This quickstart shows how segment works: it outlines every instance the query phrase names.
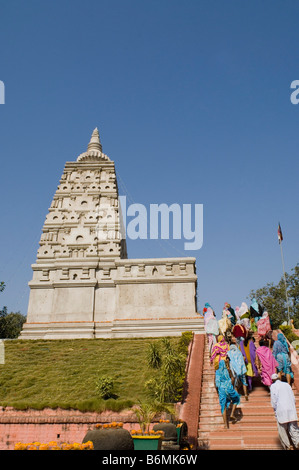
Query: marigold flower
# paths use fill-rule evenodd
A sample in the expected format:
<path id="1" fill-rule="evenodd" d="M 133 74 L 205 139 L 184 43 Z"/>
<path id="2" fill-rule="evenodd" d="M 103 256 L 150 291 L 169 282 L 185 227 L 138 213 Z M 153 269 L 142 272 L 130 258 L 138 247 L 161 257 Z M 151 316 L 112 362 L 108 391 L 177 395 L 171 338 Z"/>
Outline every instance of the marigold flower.
<path id="1" fill-rule="evenodd" d="M 27 448 L 27 444 L 26 444 L 19 442 L 15 444 L 15 448 L 13 449 L 18 450 L 26 450 Z"/>
<path id="2" fill-rule="evenodd" d="M 93 443 L 92 441 L 88 441 L 82 444 L 81 445 L 81 450 L 92 450 L 94 448 Z"/>
<path id="3" fill-rule="evenodd" d="M 70 450 L 70 445 L 67 443 L 65 442 L 61 444 L 61 449 L 64 450 Z"/>
<path id="4" fill-rule="evenodd" d="M 73 442 L 72 449 L 75 450 L 80 450 L 81 444 L 75 442 L 74 444 Z"/>
<path id="5" fill-rule="evenodd" d="M 49 450 L 49 446 L 46 444 L 40 444 L 39 449 L 40 450 Z"/>
<path id="6" fill-rule="evenodd" d="M 57 446 L 57 442 L 55 441 L 51 441 L 47 444 L 50 446 L 56 447 Z"/>

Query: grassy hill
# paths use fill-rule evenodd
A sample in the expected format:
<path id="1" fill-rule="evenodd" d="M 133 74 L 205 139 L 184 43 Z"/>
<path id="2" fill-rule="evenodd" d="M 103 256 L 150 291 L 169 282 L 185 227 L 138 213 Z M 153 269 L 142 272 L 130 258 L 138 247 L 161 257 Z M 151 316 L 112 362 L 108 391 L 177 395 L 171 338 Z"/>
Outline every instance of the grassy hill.
<path id="1" fill-rule="evenodd" d="M 57 340 L 13 340 L 5 341 L 5 364 L 0 364 L 0 406 L 12 406 L 18 409 L 51 407 L 52 408 L 61 407 L 67 409 L 73 408 L 83 411 L 102 411 L 106 409 L 118 411 L 146 398 L 144 383 L 153 376 L 153 371 L 148 367 L 147 358 L 149 345 L 160 339 L 95 339 Z M 97 396 L 96 383 L 98 378 L 103 375 L 108 375 L 114 378 L 116 398 L 104 400 Z M 174 346 L 179 344 L 180 338 L 169 338 Z"/>

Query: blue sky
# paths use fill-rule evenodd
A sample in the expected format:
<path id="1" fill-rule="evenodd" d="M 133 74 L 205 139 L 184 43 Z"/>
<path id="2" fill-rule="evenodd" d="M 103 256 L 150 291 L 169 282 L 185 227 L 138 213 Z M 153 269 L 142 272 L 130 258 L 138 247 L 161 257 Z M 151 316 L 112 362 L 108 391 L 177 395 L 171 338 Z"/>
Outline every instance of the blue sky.
<path id="1" fill-rule="evenodd" d="M 299 238 L 298 193 L 299 106 L 291 103 L 291 81 L 298 79 L 299 5 L 296 1 L 172 0 L 67 0 L 44 1 L 40 0 L 11 0 L 1 2 L 0 29 L 0 79 L 5 85 L 5 105 L 0 105 L 1 207 L 0 254 L 0 279 L 8 285 L 0 298 L 0 305 L 7 305 L 9 311 L 20 311 L 26 315 L 29 293 L 28 283 L 32 276 L 31 265 L 35 260 L 42 227 L 66 161 L 74 161 L 86 148 L 93 129 L 98 126 L 104 151 L 115 162 L 121 190 L 132 201 L 147 205 L 153 203 L 204 204 L 204 243 L 199 251 L 184 251 L 184 240 L 128 240 L 129 258 L 195 256 L 198 278 L 199 311 L 209 301 L 219 317 L 225 301 L 235 306 L 248 299 L 249 291 L 279 280 L 282 274 L 281 254 L 277 238 L 278 220 L 282 225 L 285 268 L 288 273 L 299 262 L 298 243 Z"/>

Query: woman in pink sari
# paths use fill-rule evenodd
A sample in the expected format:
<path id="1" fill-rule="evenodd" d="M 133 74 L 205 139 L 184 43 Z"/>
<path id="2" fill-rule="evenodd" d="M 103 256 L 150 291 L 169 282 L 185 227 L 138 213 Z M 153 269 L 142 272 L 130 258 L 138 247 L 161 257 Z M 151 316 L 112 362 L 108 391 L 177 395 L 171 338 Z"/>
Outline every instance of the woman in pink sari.
<path id="1" fill-rule="evenodd" d="M 258 369 L 259 375 L 260 373 L 262 383 L 266 386 L 270 387 L 272 384 L 272 380 L 271 378 L 272 374 L 276 373 L 276 369 L 278 366 L 278 362 L 277 362 L 268 346 L 268 341 L 264 340 L 259 340 L 259 346 L 256 350 L 256 365 Z"/>
<path id="2" fill-rule="evenodd" d="M 262 338 L 264 338 L 268 332 L 272 330 L 271 326 L 268 312 L 264 312 L 261 318 L 259 319 L 257 323 L 257 327 L 258 335 Z"/>

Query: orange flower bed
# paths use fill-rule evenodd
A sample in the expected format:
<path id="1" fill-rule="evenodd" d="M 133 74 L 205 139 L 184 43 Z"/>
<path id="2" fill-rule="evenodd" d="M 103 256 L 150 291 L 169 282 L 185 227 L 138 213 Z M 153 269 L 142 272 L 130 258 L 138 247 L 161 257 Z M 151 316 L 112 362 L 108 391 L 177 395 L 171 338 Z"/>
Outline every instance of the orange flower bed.
<path id="1" fill-rule="evenodd" d="M 133 430 L 135 429 L 131 430 L 131 434 L 133 437 L 144 436 L 154 436 L 158 437 L 158 436 L 162 437 L 164 436 L 164 432 L 161 430 L 156 431 L 152 430 L 148 432 L 143 432 L 140 430 Z"/>
<path id="2" fill-rule="evenodd" d="M 47 443 L 34 442 L 30 443 L 23 443 L 19 442 L 15 444 L 14 450 L 93 450 L 93 443 L 90 441 L 81 444 L 79 443 L 74 443 L 70 444 L 66 443 L 59 444 L 54 441 Z"/>
<path id="3" fill-rule="evenodd" d="M 122 422 L 111 422 L 113 423 L 101 424 L 96 424 L 95 427 L 97 429 L 115 429 L 124 427 Z"/>

